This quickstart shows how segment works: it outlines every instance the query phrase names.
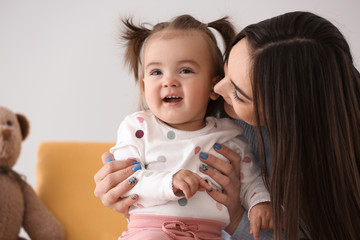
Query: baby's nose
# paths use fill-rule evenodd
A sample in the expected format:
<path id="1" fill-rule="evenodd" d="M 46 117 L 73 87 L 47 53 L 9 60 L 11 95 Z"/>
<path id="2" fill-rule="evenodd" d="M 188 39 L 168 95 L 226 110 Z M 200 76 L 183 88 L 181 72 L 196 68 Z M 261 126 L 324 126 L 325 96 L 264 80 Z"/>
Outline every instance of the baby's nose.
<path id="1" fill-rule="evenodd" d="M 163 83 L 163 87 L 177 87 L 179 86 L 179 82 L 176 78 L 172 77 L 171 78 L 170 76 L 166 78 Z"/>

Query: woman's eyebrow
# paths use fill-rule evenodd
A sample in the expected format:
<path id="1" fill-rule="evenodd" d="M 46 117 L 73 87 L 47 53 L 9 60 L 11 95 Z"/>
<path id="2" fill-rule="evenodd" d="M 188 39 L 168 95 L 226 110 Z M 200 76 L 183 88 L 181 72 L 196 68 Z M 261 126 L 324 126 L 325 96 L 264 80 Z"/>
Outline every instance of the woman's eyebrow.
<path id="1" fill-rule="evenodd" d="M 237 91 L 247 99 L 251 101 L 253 100 L 242 90 L 230 79 L 231 84 L 233 85 L 236 90 Z"/>

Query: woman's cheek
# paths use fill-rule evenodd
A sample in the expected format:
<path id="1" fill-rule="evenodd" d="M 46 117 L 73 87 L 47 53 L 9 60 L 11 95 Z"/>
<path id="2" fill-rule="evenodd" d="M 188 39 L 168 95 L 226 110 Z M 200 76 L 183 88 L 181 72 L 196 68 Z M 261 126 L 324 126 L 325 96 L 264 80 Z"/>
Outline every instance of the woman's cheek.
<path id="1" fill-rule="evenodd" d="M 235 119 L 239 119 L 239 115 L 238 117 L 237 115 L 232 106 L 231 106 L 225 102 L 224 105 L 224 109 L 228 116 L 230 116 L 230 117 Z"/>
<path id="2" fill-rule="evenodd" d="M 248 107 L 244 108 L 234 108 L 234 113 L 232 113 L 236 116 L 232 116 L 232 117 L 243 121 L 251 125 L 256 125 L 256 120 L 253 109 L 254 108 Z"/>

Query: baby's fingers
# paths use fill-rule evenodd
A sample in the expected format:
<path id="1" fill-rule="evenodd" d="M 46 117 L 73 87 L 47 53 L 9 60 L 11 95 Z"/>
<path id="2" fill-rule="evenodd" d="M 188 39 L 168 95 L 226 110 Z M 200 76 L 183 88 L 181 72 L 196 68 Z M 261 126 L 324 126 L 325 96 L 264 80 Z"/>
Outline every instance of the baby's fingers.
<path id="1" fill-rule="evenodd" d="M 175 193 L 174 191 L 175 195 L 176 195 L 180 197 L 181 196 L 185 196 L 186 198 L 190 198 L 188 197 L 191 193 L 191 190 L 188 184 L 186 183 L 188 182 L 182 181 L 178 181 L 173 183 L 174 187 L 176 187 L 176 189 L 178 189 Z"/>
<path id="2" fill-rule="evenodd" d="M 197 179 L 199 184 L 198 185 L 198 189 L 196 190 L 201 191 L 208 190 L 212 190 L 212 187 L 202 178 L 197 174 L 195 172 L 194 174 Z"/>
<path id="3" fill-rule="evenodd" d="M 182 189 L 187 199 L 191 198 L 197 191 L 203 191 L 203 190 L 211 188 L 211 186 L 203 179 L 198 175 L 196 173 L 190 172 L 190 174 L 184 179 L 187 184 L 188 189 Z"/>
<path id="4" fill-rule="evenodd" d="M 268 229 L 274 229 L 274 226 L 273 221 L 274 220 L 270 219 L 268 227 Z"/>
<path id="5" fill-rule="evenodd" d="M 250 234 L 253 235 L 254 239 L 257 240 L 259 239 L 259 235 L 261 224 L 261 219 L 257 219 L 257 221 L 250 221 Z"/>

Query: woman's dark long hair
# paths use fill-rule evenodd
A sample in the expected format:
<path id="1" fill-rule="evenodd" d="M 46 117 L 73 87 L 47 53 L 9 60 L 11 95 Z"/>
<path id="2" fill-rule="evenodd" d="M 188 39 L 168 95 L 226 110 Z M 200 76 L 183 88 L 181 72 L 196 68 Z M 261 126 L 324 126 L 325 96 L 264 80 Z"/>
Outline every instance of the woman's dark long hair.
<path id="1" fill-rule="evenodd" d="M 348 44 L 338 29 L 331 23 L 323 18 L 308 12 L 292 12 L 248 26 L 237 35 L 232 45 L 245 38 L 249 43 L 253 67 L 250 73 L 252 81 L 255 112 L 259 126 L 262 112 L 269 135 L 272 155 L 271 179 L 266 178 L 269 185 L 274 217 L 276 238 L 298 239 L 300 230 L 313 239 L 359 239 L 360 223 L 360 98 L 360 75 L 354 65 Z"/>

